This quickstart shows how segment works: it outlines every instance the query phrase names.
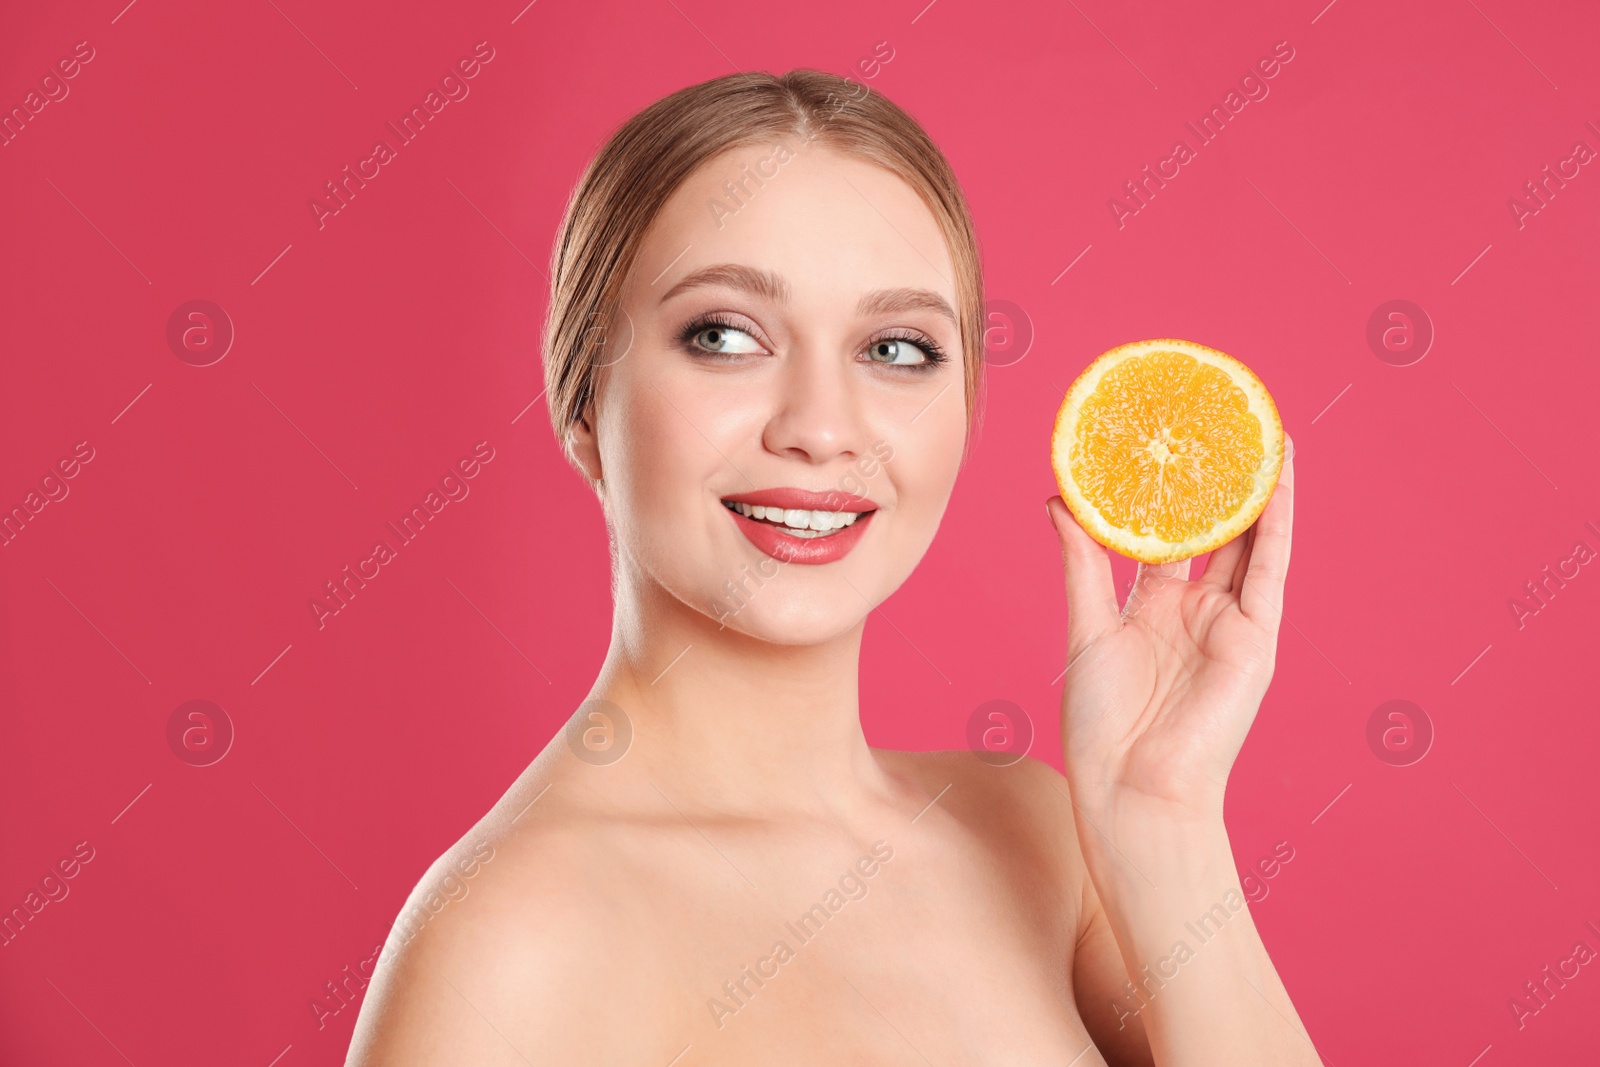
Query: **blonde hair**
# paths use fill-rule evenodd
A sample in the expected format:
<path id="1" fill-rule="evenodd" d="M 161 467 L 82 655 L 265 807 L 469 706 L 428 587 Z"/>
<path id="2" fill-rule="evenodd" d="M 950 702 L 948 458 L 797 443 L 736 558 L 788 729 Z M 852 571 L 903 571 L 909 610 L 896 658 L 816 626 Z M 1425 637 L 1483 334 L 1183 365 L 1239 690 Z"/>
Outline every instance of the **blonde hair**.
<path id="1" fill-rule="evenodd" d="M 618 128 L 591 161 L 570 197 L 551 257 L 551 295 L 545 319 L 543 349 L 545 382 L 552 423 L 570 462 L 576 466 L 569 430 L 594 400 L 606 336 L 616 322 L 625 282 L 647 229 L 668 199 L 700 165 L 721 152 L 787 137 L 834 149 L 892 171 L 917 191 L 933 213 L 945 239 L 954 267 L 964 366 L 968 447 L 979 421 L 983 375 L 984 298 L 979 248 L 966 200 L 953 171 L 940 149 L 908 113 L 871 88 L 838 75 L 798 68 L 782 76 L 759 72 L 732 74 L 683 88 L 645 107 Z"/>

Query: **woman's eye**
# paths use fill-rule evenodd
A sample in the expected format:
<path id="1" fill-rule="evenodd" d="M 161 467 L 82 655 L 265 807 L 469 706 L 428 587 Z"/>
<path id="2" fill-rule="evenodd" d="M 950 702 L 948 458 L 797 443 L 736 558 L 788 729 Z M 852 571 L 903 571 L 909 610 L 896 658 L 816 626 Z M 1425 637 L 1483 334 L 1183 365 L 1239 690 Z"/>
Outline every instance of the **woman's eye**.
<path id="1" fill-rule="evenodd" d="M 873 343 L 868 350 L 869 358 L 875 362 L 899 365 L 912 365 L 929 362 L 927 353 L 912 341 L 901 339 L 885 339 Z"/>
<path id="2" fill-rule="evenodd" d="M 696 332 L 693 337 L 695 344 L 706 351 L 727 354 L 753 353 L 762 351 L 760 344 L 745 331 L 720 325 L 706 327 Z"/>

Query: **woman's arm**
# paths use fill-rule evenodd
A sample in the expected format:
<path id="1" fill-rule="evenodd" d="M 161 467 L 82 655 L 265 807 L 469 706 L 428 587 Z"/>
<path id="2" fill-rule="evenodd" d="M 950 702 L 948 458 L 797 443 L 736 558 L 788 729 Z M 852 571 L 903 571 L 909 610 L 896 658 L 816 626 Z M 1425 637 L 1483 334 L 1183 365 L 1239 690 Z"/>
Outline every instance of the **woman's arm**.
<path id="1" fill-rule="evenodd" d="M 1104 1003 L 1085 1006 L 1106 1016 L 1111 1034 L 1142 1032 L 1159 1067 L 1259 1065 L 1320 1067 L 1321 1062 L 1262 943 L 1241 890 L 1227 838 L 1219 819 L 1214 826 L 1187 826 L 1154 820 L 1138 822 L 1121 856 L 1087 839 L 1093 835 L 1079 814 L 1080 836 L 1096 891 L 1103 899 L 1104 924 L 1113 937 L 1124 979 L 1133 978 Z M 1116 1060 L 1106 1048 L 1108 1062 L 1117 1066 L 1148 1061 Z"/>
<path id="2" fill-rule="evenodd" d="M 1078 1012 L 1106 1067 L 1154 1067 L 1155 1063 L 1141 1013 L 1129 1009 L 1139 1007 L 1128 992 L 1130 973 L 1095 888 L 1085 872 L 1084 900 L 1080 930 L 1074 953 L 1072 981 Z M 1086 1057 L 1072 1067 L 1096 1067 L 1097 1061 Z"/>
<path id="3" fill-rule="evenodd" d="M 1159 1067 L 1318 1067 L 1320 1061 L 1261 942 L 1240 888 L 1221 812 L 1228 773 L 1272 677 L 1292 529 L 1294 477 L 1292 440 L 1274 496 L 1252 529 L 1212 554 L 1202 577 L 1188 581 L 1189 563 L 1141 568 L 1125 608 L 1118 610 L 1107 552 L 1081 529 L 1057 497 L 1046 504 L 1062 540 L 1070 618 L 1063 720 L 1064 756 L 1080 841 L 1090 878 L 1134 988 L 1126 988 L 1119 1023 L 1137 1017 Z"/>

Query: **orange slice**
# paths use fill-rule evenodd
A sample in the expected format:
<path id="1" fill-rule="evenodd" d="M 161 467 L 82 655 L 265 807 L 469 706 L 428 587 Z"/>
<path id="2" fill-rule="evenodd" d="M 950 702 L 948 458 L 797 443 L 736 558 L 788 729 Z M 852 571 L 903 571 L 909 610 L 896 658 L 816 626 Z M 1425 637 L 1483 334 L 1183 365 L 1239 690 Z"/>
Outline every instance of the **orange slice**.
<path id="1" fill-rule="evenodd" d="M 1276 405 L 1261 380 L 1240 361 L 1212 348 L 1180 339 L 1153 339 L 1121 345 L 1099 356 L 1073 383 L 1060 406 L 1051 442 L 1052 465 L 1063 500 L 1082 526 L 1100 543 L 1142 563 L 1164 563 L 1186 559 L 1216 549 L 1247 529 L 1266 506 L 1284 462 L 1284 433 Z"/>

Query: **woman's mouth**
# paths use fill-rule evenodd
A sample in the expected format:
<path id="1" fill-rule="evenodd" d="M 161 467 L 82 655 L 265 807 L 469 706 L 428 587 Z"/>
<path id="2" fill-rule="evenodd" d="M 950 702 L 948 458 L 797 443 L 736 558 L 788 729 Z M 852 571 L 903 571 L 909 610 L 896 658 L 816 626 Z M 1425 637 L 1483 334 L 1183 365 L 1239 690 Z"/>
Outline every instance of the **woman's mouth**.
<path id="1" fill-rule="evenodd" d="M 877 504 L 866 498 L 840 492 L 821 492 L 788 488 L 758 491 L 720 500 L 742 534 L 766 555 L 785 563 L 824 564 L 841 560 L 861 540 L 877 511 Z"/>
<path id="2" fill-rule="evenodd" d="M 723 500 L 724 506 L 752 520 L 772 525 L 790 536 L 808 539 L 827 537 L 851 525 L 868 512 L 847 512 L 780 508 Z"/>

